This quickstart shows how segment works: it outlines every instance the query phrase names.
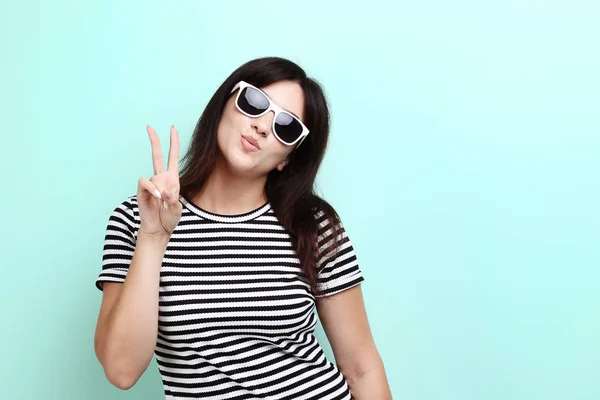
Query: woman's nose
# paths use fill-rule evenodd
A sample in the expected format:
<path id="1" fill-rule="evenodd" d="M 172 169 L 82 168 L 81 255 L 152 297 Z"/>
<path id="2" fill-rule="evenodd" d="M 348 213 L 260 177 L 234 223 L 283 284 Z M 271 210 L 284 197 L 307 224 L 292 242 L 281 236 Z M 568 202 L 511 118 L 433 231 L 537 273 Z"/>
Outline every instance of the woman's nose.
<path id="1" fill-rule="evenodd" d="M 274 111 L 270 111 L 263 116 L 256 118 L 252 121 L 252 125 L 253 129 L 255 129 L 257 133 L 266 137 L 271 133 L 272 126 L 272 122 Z"/>

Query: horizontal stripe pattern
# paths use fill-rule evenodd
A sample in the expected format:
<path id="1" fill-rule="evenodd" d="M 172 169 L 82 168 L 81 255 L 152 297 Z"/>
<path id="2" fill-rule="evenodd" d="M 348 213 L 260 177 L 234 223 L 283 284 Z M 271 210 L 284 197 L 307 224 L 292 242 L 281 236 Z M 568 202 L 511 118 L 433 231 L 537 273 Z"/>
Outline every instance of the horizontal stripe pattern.
<path id="1" fill-rule="evenodd" d="M 167 399 L 351 399 L 348 384 L 335 365 L 328 361 L 314 335 L 317 318 L 315 312 L 315 296 L 306 280 L 286 229 L 280 224 L 269 202 L 246 214 L 231 216 L 218 215 L 201 209 L 181 195 L 180 200 L 184 206 L 181 220 L 171 237 L 162 262 L 159 293 L 159 328 L 155 354 Z M 364 281 L 351 243 L 341 223 L 337 225 L 337 251 L 329 251 L 335 232 L 322 212 L 314 214 L 319 225 L 318 296 L 331 296 Z M 140 222 L 136 196 L 131 196 L 115 208 L 108 221 L 103 249 L 102 268 L 96 280 L 96 287 L 101 290 L 103 282 L 124 282 L 133 255 Z"/>

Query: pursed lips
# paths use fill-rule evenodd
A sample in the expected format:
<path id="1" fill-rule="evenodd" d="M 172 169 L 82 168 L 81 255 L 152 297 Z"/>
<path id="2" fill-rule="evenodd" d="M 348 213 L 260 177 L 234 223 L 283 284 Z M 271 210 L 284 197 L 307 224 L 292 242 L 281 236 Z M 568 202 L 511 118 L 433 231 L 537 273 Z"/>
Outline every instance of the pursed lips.
<path id="1" fill-rule="evenodd" d="M 244 135 L 241 135 L 243 139 L 253 146 L 260 150 L 260 145 L 259 145 L 257 140 L 252 137 Z"/>

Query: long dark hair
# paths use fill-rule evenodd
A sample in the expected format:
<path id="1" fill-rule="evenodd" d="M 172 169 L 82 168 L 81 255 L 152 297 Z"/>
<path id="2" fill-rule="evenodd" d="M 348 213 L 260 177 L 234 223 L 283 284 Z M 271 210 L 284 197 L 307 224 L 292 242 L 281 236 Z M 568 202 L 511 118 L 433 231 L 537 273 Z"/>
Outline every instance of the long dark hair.
<path id="1" fill-rule="evenodd" d="M 326 220 L 333 231 L 332 243 L 324 251 L 329 252 L 337 247 L 339 216 L 331 205 L 315 193 L 314 188 L 316 176 L 323 159 L 328 142 L 330 117 L 326 99 L 320 84 L 312 78 L 308 77 L 303 69 L 292 61 L 278 57 L 266 57 L 248 61 L 233 72 L 214 93 L 200 117 L 193 133 L 188 150 L 183 158 L 180 179 L 180 193 L 188 199 L 192 199 L 201 189 L 209 177 L 215 166 L 219 149 L 217 143 L 217 129 L 226 103 L 235 84 L 242 80 L 260 88 L 282 80 L 290 80 L 298 83 L 304 91 L 304 123 L 311 132 L 301 145 L 289 155 L 289 164 L 281 171 L 275 169 L 268 174 L 265 190 L 267 197 L 279 221 L 290 234 L 294 248 L 301 263 L 301 268 L 314 293 L 320 293 L 317 286 L 318 280 L 317 261 L 320 253 L 317 240 L 320 233 L 319 223 Z M 322 216 L 316 218 L 317 213 Z"/>

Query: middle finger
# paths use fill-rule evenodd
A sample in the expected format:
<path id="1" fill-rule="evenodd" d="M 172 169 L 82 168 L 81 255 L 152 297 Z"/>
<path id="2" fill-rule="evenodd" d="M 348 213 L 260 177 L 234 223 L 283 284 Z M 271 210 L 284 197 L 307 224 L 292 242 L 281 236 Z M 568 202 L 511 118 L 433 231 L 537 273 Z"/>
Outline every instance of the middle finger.
<path id="1" fill-rule="evenodd" d="M 160 140 L 156 132 L 153 127 L 147 126 L 147 131 L 151 142 L 154 173 L 156 175 L 164 171 L 164 163 L 161 149 L 160 144 Z"/>

